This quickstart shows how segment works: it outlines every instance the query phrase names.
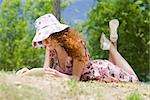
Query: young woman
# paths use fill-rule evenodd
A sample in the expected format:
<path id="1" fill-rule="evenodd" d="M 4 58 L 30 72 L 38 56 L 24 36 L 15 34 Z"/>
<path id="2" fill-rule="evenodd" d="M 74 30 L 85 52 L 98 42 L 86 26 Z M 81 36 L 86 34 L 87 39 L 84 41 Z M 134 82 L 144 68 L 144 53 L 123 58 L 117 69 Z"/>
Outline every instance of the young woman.
<path id="1" fill-rule="evenodd" d="M 119 24 L 118 20 L 114 19 L 115 20 L 110 21 L 109 25 L 110 29 L 110 41 L 106 38 L 104 33 L 102 33 L 100 41 L 101 43 L 101 48 L 104 50 L 109 50 L 110 54 L 109 60 L 90 60 L 88 51 L 86 47 L 85 43 L 83 40 L 76 31 L 69 27 L 68 25 L 62 24 L 56 19 L 54 15 L 50 14 L 46 14 L 37 19 L 35 23 L 35 26 L 37 30 L 36 34 L 33 40 L 33 46 L 36 47 L 42 47 L 46 49 L 44 67 L 42 68 L 37 68 L 29 70 L 26 68 L 24 68 L 16 73 L 19 75 L 34 75 L 32 74 L 42 75 L 44 74 L 44 72 L 47 77 L 55 77 L 74 78 L 83 81 L 93 80 L 97 80 L 107 82 L 117 82 L 121 81 L 128 82 L 137 82 L 138 80 L 137 76 L 136 75 L 131 67 L 127 62 L 120 54 L 117 50 L 117 39 L 118 37 L 117 32 L 117 28 Z"/>

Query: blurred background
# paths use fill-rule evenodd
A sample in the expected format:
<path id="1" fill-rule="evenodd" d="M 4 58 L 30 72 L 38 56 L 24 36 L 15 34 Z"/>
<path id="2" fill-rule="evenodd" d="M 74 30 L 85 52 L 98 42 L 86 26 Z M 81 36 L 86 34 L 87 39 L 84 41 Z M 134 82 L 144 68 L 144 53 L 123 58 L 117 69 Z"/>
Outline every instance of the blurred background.
<path id="1" fill-rule="evenodd" d="M 61 22 L 69 25 L 77 30 L 83 34 L 83 38 L 87 40 L 87 45 L 92 59 L 108 59 L 108 51 L 101 50 L 99 40 L 101 33 L 104 32 L 109 39 L 109 29 L 108 24 L 110 20 L 115 18 L 119 20 L 120 24 L 118 31 L 119 36 L 118 43 L 118 50 L 122 55 L 129 63 L 137 74 L 141 81 L 146 82 L 150 82 L 150 14 L 149 10 L 150 6 L 150 0 L 60 0 L 60 10 Z M 42 67 L 44 59 L 44 49 L 38 48 L 40 49 L 34 49 L 31 44 L 35 31 L 33 24 L 36 18 L 47 13 L 53 13 L 55 9 L 54 8 L 54 4 L 55 0 L 0 0 L 0 70 L 11 71 L 20 69 L 24 67 L 32 68 L 35 67 Z"/>

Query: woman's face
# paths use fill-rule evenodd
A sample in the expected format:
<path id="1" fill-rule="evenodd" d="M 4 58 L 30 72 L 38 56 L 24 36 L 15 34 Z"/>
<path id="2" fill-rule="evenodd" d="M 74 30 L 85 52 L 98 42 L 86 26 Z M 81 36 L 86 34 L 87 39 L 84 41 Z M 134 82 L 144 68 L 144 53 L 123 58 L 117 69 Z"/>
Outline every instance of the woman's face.
<path id="1" fill-rule="evenodd" d="M 43 39 L 42 43 L 44 47 L 49 47 L 47 48 L 55 47 L 57 43 L 56 44 L 56 40 L 53 40 L 49 38 L 44 40 Z"/>
<path id="2" fill-rule="evenodd" d="M 46 48 L 48 45 L 48 43 L 46 39 L 42 41 L 42 46 L 43 44 Z"/>

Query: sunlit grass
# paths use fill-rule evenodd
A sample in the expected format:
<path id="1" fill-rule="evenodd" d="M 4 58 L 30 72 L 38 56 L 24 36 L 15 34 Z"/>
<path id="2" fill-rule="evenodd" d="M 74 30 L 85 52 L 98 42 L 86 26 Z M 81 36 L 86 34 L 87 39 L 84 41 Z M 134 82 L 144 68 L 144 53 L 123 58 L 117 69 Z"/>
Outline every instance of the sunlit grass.
<path id="1" fill-rule="evenodd" d="M 127 98 L 127 100 L 142 100 L 142 96 L 137 92 L 133 92 L 135 93 L 131 93 Z"/>
<path id="2" fill-rule="evenodd" d="M 13 85 L 5 83 L 6 84 L 2 83 L 0 85 L 0 100 L 45 100 L 46 96 L 39 90 L 36 88 L 31 87 L 23 85 L 21 86 Z"/>
<path id="3" fill-rule="evenodd" d="M 150 97 L 150 95 L 148 92 L 148 88 L 150 88 L 150 84 L 146 84 L 122 83 L 107 83 L 94 81 L 84 82 L 79 81 L 75 80 L 67 80 L 60 78 L 50 78 L 48 79 L 44 77 L 35 77 L 31 76 L 23 77 L 17 77 L 14 72 L 8 72 L 0 71 L 0 100 L 109 100 L 110 97 L 114 100 L 148 100 L 146 99 Z M 135 91 L 137 92 L 132 92 Z"/>

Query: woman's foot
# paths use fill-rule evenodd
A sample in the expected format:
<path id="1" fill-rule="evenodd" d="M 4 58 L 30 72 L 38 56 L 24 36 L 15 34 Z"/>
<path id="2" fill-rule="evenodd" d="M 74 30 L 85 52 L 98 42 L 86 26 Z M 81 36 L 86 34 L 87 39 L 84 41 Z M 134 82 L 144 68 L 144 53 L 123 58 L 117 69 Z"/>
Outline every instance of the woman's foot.
<path id="1" fill-rule="evenodd" d="M 110 42 L 106 37 L 104 33 L 102 33 L 101 36 L 100 40 L 101 46 L 102 49 L 105 50 L 109 50 L 110 48 L 111 43 Z"/>
<path id="2" fill-rule="evenodd" d="M 109 22 L 110 34 L 110 41 L 114 43 L 116 43 L 116 42 L 118 38 L 117 29 L 119 25 L 119 21 L 116 19 L 114 19 Z"/>

